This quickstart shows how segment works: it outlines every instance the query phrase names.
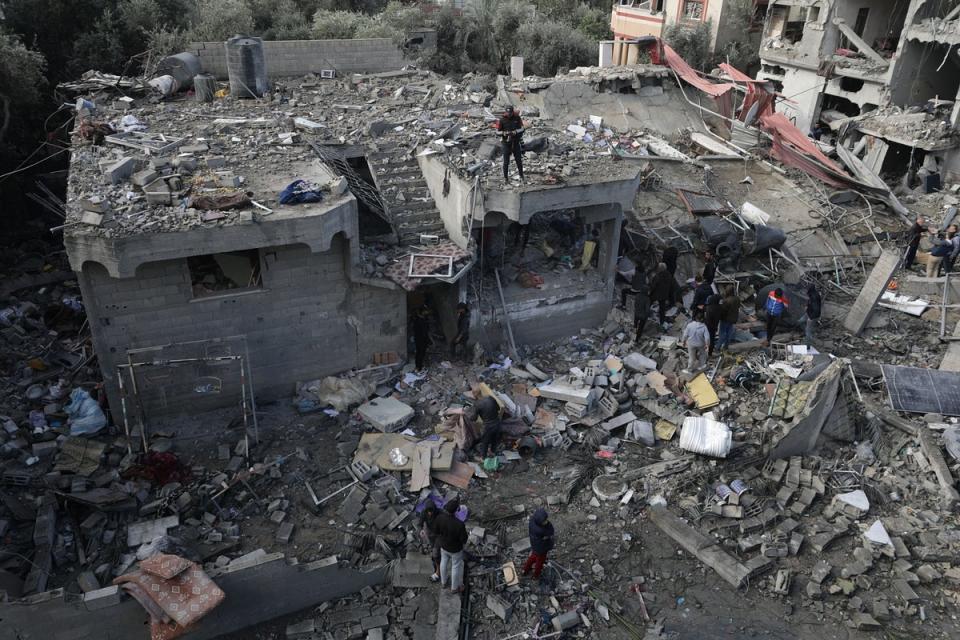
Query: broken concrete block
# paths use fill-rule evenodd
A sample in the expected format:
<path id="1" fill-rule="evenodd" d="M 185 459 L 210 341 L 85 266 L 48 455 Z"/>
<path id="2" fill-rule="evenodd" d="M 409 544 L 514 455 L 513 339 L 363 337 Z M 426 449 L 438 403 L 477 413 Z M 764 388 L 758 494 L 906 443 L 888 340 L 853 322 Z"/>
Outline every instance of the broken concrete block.
<path id="1" fill-rule="evenodd" d="M 487 608 L 489 609 L 503 621 L 507 623 L 512 613 L 513 605 L 495 594 L 490 593 L 487 594 L 486 603 Z"/>
<path id="2" fill-rule="evenodd" d="M 135 186 L 143 187 L 149 184 L 158 178 L 159 174 L 155 171 L 151 169 L 145 169 L 132 175 L 131 181 Z"/>
<path id="3" fill-rule="evenodd" d="M 294 529 L 294 524 L 291 522 L 284 522 L 279 526 L 276 536 L 277 541 L 285 544 L 290 542 L 291 537 Z"/>
<path id="4" fill-rule="evenodd" d="M 121 592 L 118 585 L 112 585 L 104 588 L 88 592 L 83 595 L 83 601 L 85 608 L 89 611 L 97 610 L 119 604 L 121 597 Z"/>
<path id="5" fill-rule="evenodd" d="M 369 423 L 384 433 L 394 432 L 400 429 L 413 418 L 415 412 L 410 406 L 392 397 L 374 399 L 362 405 L 357 410 L 360 416 Z"/>
<path id="6" fill-rule="evenodd" d="M 133 174 L 135 167 L 135 160 L 131 157 L 125 157 L 106 167 L 105 176 L 110 183 L 114 185 L 118 185 L 128 178 Z"/>
<path id="7" fill-rule="evenodd" d="M 559 614 L 552 619 L 552 625 L 557 632 L 561 632 L 577 626 L 581 623 L 581 619 L 577 611 L 573 610 Z"/>

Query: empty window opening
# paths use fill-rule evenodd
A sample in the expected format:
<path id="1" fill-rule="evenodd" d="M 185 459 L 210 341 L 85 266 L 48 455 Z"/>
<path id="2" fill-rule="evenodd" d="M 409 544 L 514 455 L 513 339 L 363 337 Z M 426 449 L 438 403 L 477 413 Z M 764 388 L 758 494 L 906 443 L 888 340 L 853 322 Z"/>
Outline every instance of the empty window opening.
<path id="1" fill-rule="evenodd" d="M 857 116 L 861 114 L 861 109 L 857 104 L 845 98 L 831 95 L 825 95 L 821 111 L 822 114 L 825 111 L 837 111 L 849 117 Z"/>
<path id="2" fill-rule="evenodd" d="M 767 38 L 778 38 L 790 44 L 794 44 L 802 40 L 804 28 L 807 18 L 808 11 L 807 7 L 774 5 L 770 13 L 769 27 L 767 34 Z"/>
<path id="3" fill-rule="evenodd" d="M 839 82 L 841 90 L 854 93 L 860 91 L 864 86 L 864 82 L 862 79 L 846 77 L 841 77 Z"/>
<path id="4" fill-rule="evenodd" d="M 686 20 L 699 21 L 704 20 L 704 0 L 683 0 L 681 7 L 681 17 Z"/>
<path id="5" fill-rule="evenodd" d="M 194 298 L 198 298 L 230 292 L 263 288 L 259 251 L 255 249 L 188 257 L 187 261 Z"/>
<path id="6" fill-rule="evenodd" d="M 810 24 L 814 24 L 819 23 L 820 17 L 820 5 L 814 5 L 808 8 L 806 22 Z"/>

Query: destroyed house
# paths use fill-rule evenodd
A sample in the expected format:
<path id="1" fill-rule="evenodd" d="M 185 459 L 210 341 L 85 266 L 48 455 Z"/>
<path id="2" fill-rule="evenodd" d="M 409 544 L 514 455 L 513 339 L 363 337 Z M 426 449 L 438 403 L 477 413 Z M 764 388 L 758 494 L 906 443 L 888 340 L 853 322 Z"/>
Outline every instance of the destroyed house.
<path id="1" fill-rule="evenodd" d="M 870 2 L 863 0 L 778 0 L 769 6 L 760 51 L 761 69 L 756 78 L 769 81 L 783 97 L 780 108 L 804 133 L 818 129 L 838 131 L 847 124 L 867 135 L 857 152 L 866 151 L 864 161 L 875 173 L 894 172 L 902 174 L 913 160 L 925 161 L 928 171 L 943 175 L 945 181 L 957 175 L 956 129 L 959 113 L 956 102 L 960 85 L 960 61 L 950 52 L 959 40 L 960 3 L 921 0 Z"/>
<path id="2" fill-rule="evenodd" d="M 536 135 L 542 121 L 528 108 L 529 141 L 542 155 L 527 154 L 527 183 L 502 181 L 489 95 L 478 86 L 456 86 L 422 71 L 393 71 L 344 79 L 317 78 L 274 79 L 273 93 L 258 100 L 219 99 L 208 103 L 182 98 L 159 104 L 143 99 L 129 103 L 100 95 L 76 132 L 70 171 L 65 247 L 79 278 L 111 407 L 144 417 L 294 395 L 297 383 L 347 371 L 393 364 L 407 356 L 408 312 L 426 303 L 436 312 L 437 337 L 449 342 L 456 333 L 456 304 L 470 303 L 473 341 L 489 346 L 549 341 L 603 321 L 613 302 L 616 259 L 625 211 L 631 210 L 638 183 L 639 165 L 621 162 L 563 131 L 559 145 Z M 554 234 L 536 246 L 549 257 L 537 270 L 503 262 L 503 246 L 532 228 Z M 90 135 L 90 126 L 113 122 L 116 132 Z"/>

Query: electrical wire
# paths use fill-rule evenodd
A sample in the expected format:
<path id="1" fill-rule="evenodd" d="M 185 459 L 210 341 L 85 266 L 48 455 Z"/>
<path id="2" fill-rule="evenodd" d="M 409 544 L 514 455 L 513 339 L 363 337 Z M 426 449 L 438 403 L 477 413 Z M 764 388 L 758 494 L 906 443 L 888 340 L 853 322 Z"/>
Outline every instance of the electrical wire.
<path id="1" fill-rule="evenodd" d="M 13 175 L 21 172 L 41 164 L 69 150 L 68 148 L 64 148 L 32 164 L 14 170 L 4 174 L 0 174 L 0 182 Z"/>

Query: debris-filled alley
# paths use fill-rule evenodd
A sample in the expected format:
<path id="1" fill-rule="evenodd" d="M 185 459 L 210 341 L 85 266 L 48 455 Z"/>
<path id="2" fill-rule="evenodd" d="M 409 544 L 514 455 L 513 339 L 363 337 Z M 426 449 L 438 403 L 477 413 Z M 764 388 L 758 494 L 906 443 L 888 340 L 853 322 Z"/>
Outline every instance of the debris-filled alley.
<path id="1" fill-rule="evenodd" d="M 884 159 L 861 160 L 866 147 L 897 133 L 935 144 L 956 136 L 944 110 L 927 121 L 886 106 L 871 117 L 847 118 L 830 148 L 799 131 L 778 109 L 773 90 L 725 64 L 713 77 L 695 73 L 673 50 L 653 38 L 644 65 L 573 69 L 554 78 L 467 75 L 456 81 L 419 70 L 277 78 L 213 77 L 187 52 L 166 76 L 129 79 L 93 72 L 61 87 L 76 103 L 67 201 L 46 200 L 65 220 L 41 241 L 8 248 L 0 265 L 0 638 L 508 639 L 513 638 L 960 638 L 960 401 L 960 281 L 954 275 L 960 182 L 938 163 L 924 165 L 931 180 L 885 182 Z"/>

